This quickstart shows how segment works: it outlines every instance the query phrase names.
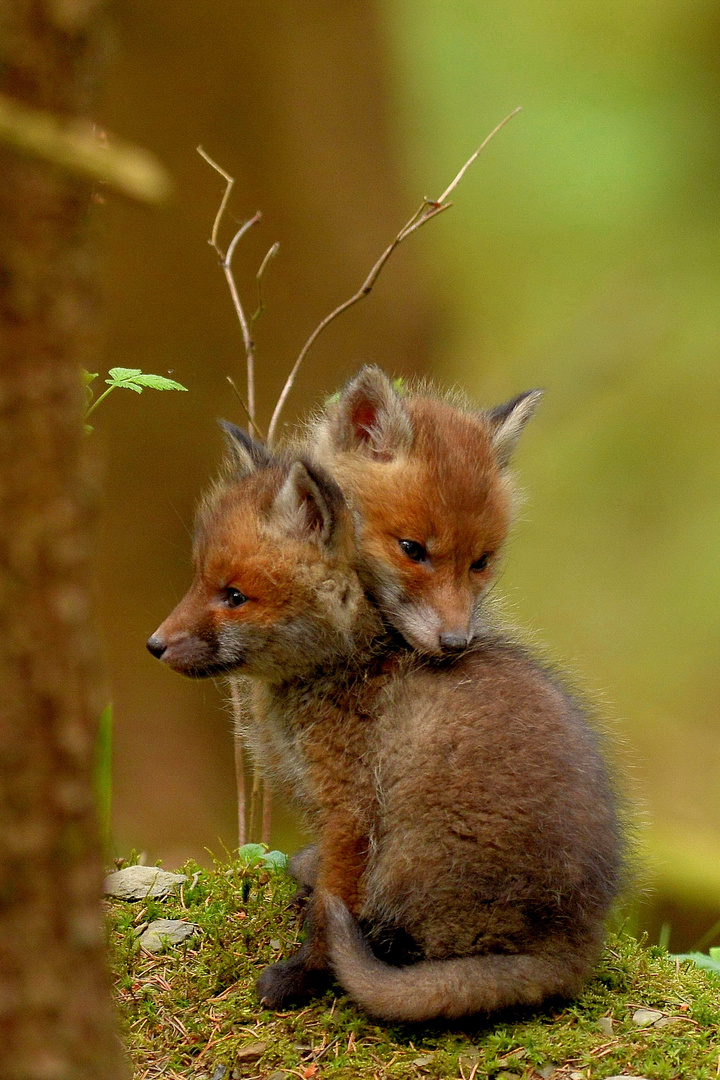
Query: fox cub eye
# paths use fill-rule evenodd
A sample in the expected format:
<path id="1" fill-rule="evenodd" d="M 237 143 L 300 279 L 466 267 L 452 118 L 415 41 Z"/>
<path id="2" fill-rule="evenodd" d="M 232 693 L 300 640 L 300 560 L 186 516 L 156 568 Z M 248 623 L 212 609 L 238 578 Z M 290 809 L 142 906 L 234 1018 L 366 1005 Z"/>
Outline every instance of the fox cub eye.
<path id="1" fill-rule="evenodd" d="M 239 590 L 233 587 L 229 587 L 225 589 L 224 597 L 228 607 L 232 608 L 236 608 L 247 602 L 248 598 Z"/>
<path id="2" fill-rule="evenodd" d="M 493 553 L 486 552 L 478 559 L 473 562 L 470 567 L 470 570 L 474 572 L 480 572 L 486 569 Z"/>
<path id="3" fill-rule="evenodd" d="M 399 539 L 399 544 L 404 553 L 413 561 L 418 563 L 426 561 L 428 557 L 427 551 L 422 544 L 412 540 L 404 539 Z"/>

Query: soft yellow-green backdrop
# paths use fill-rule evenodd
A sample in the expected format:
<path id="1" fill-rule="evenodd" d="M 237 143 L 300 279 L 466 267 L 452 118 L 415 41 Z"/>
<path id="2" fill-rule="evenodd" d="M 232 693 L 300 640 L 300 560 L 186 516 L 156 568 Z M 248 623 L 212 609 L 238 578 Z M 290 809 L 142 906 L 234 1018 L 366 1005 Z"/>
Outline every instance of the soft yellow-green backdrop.
<path id="1" fill-rule="evenodd" d="M 448 4 L 397 0 L 388 5 L 407 177 L 441 175 L 498 116 L 518 103 L 525 107 L 458 192 L 456 210 L 425 242 L 423 253 L 445 305 L 443 333 L 433 355 L 438 373 L 486 401 L 527 385 L 547 387 L 546 403 L 519 463 L 529 500 L 504 583 L 517 616 L 604 694 L 608 710 L 618 716 L 649 812 L 648 852 L 662 889 L 707 899 L 720 895 L 720 405 L 719 6 L 676 1 L 593 4 L 566 0 Z"/>
<path id="2" fill-rule="evenodd" d="M 524 109 L 494 141 L 457 189 L 454 208 L 409 240 L 389 264 L 373 295 L 326 335 L 303 372 L 287 418 L 320 400 L 363 361 L 382 362 L 394 373 L 431 373 L 441 385 L 460 385 L 478 403 L 493 404 L 533 385 L 548 392 L 516 461 L 526 499 L 501 582 L 510 615 L 600 699 L 622 737 L 631 792 L 645 805 L 644 839 L 661 907 L 693 906 L 709 919 L 720 905 L 719 552 L 720 214 L 718 207 L 720 8 L 715 4 L 670 0 L 584 1 L 365 0 L 187 5 L 129 0 L 119 10 L 118 51 L 103 118 L 112 129 L 158 152 L 177 180 L 175 200 L 159 214 L 112 202 L 104 218 L 108 362 L 172 375 L 191 389 L 188 395 L 114 395 L 97 415 L 97 434 L 108 458 L 101 603 L 116 716 L 115 838 L 121 852 L 133 845 L 170 861 L 235 842 L 229 718 L 213 685 L 185 682 L 146 656 L 142 644 L 188 584 L 192 504 L 220 454 L 215 416 L 243 420 L 225 379 L 239 374 L 239 335 L 221 274 L 206 243 L 222 186 L 193 151 L 199 141 L 238 178 L 231 213 L 242 219 L 261 207 L 265 220 L 236 255 L 240 286 L 254 299 L 253 273 L 270 242 L 282 242 L 267 283 L 268 310 L 258 331 L 260 402 L 266 415 L 289 363 L 316 322 L 357 287 L 373 260 L 424 195 L 437 196 L 485 134 L 517 104 Z M 276 841 L 293 842 L 288 819 L 279 816 Z"/>

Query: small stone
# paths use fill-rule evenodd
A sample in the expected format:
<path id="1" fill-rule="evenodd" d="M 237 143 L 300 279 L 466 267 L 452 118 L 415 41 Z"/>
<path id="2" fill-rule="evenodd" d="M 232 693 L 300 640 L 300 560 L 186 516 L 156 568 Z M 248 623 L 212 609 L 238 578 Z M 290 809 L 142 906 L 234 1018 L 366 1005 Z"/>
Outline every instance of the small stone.
<path id="1" fill-rule="evenodd" d="M 679 1017 L 663 1016 L 653 1025 L 657 1029 L 672 1027 L 683 1027 L 684 1025 L 683 1018 Z"/>
<path id="2" fill-rule="evenodd" d="M 148 899 L 161 899 L 166 897 L 180 884 L 188 880 L 186 875 L 174 874 L 156 867 L 134 865 L 123 868 L 105 878 L 104 889 L 106 895 L 130 902 Z"/>
<path id="3" fill-rule="evenodd" d="M 586 1080 L 585 1074 L 577 1071 L 573 1071 L 569 1073 L 569 1080 Z"/>
<path id="4" fill-rule="evenodd" d="M 271 939 L 269 943 L 271 948 L 275 951 L 279 951 L 281 947 L 281 942 L 277 939 Z"/>
<path id="5" fill-rule="evenodd" d="M 640 1027 L 647 1027 L 655 1024 L 663 1017 L 663 1013 L 657 1010 L 641 1008 L 635 1011 L 632 1017 L 633 1023 Z"/>
<path id="6" fill-rule="evenodd" d="M 212 1076 L 212 1080 L 224 1080 L 227 1073 L 227 1067 L 222 1064 L 218 1064 L 215 1069 Z"/>
<path id="7" fill-rule="evenodd" d="M 602 1034 L 608 1037 L 612 1037 L 614 1033 L 614 1026 L 612 1018 L 604 1016 L 598 1019 L 596 1026 L 600 1030 Z"/>
<path id="8" fill-rule="evenodd" d="M 235 1057 L 238 1062 L 246 1063 L 255 1061 L 262 1057 L 267 1048 L 267 1042 L 261 1041 L 253 1041 L 246 1044 L 236 1051 Z"/>
<path id="9" fill-rule="evenodd" d="M 432 1054 L 427 1056 L 422 1056 L 415 1059 L 412 1062 L 413 1065 L 419 1068 L 424 1068 L 431 1064 L 433 1060 Z"/>
<path id="10" fill-rule="evenodd" d="M 468 1046 L 459 1056 L 458 1062 L 459 1066 L 466 1075 L 470 1073 L 479 1061 L 481 1056 L 479 1049 L 473 1046 Z"/>
<path id="11" fill-rule="evenodd" d="M 537 1067 L 535 1071 L 542 1080 L 548 1080 L 556 1070 L 556 1066 L 552 1063 L 548 1063 L 541 1067 Z"/>
<path id="12" fill-rule="evenodd" d="M 606 1078 L 606 1080 L 648 1080 L 648 1078 L 641 1076 L 629 1076 L 626 1074 L 619 1074 Z"/>
<path id="13" fill-rule="evenodd" d="M 173 947 L 193 936 L 198 932 L 199 928 L 196 924 L 183 920 L 173 920 L 162 919 L 151 922 L 138 938 L 143 948 L 150 952 L 160 952 L 169 947 Z"/>
<path id="14" fill-rule="evenodd" d="M 287 1080 L 285 1079 L 292 1075 L 290 1073 L 283 1071 L 274 1071 L 268 1078 L 268 1080 Z"/>

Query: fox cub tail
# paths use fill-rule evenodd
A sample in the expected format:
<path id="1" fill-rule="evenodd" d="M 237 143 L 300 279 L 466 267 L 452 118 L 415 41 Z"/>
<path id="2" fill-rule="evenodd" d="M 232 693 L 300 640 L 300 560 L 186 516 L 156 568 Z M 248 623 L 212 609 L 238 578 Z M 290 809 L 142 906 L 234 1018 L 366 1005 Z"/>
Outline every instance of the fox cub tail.
<path id="1" fill-rule="evenodd" d="M 345 904 L 338 897 L 328 896 L 325 901 L 330 960 L 335 976 L 348 995 L 373 1017 L 388 1021 L 422 1022 L 439 1017 L 453 1019 L 518 1005 L 535 1006 L 552 997 L 572 997 L 579 991 L 596 956 L 599 940 L 576 945 L 566 941 L 557 941 L 536 954 L 490 954 L 421 961 L 404 967 L 395 967 L 380 960 L 374 955 Z"/>

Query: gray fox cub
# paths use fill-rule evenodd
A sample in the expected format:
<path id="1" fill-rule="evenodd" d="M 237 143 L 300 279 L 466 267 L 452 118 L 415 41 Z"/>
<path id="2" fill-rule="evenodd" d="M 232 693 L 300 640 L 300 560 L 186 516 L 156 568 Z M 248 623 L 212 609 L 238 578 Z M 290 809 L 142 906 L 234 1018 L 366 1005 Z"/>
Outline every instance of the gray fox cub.
<path id="1" fill-rule="evenodd" d="M 396 576 L 383 575 L 383 543 L 369 555 L 360 511 L 353 518 L 337 485 L 317 465 L 288 456 L 272 456 L 233 425 L 227 425 L 232 454 L 224 474 L 200 507 L 194 547 L 195 577 L 189 592 L 147 643 L 151 652 L 178 671 L 191 676 L 250 676 L 248 736 L 259 766 L 295 798 L 311 819 L 319 845 L 292 864 L 299 878 L 313 889 L 308 908 L 306 941 L 295 956 L 262 972 L 257 993 L 273 1008 L 322 989 L 331 976 L 370 1014 L 390 1021 L 458 1017 L 575 994 L 591 970 L 601 945 L 605 919 L 621 877 L 621 839 L 615 800 L 596 741 L 582 710 L 555 677 L 479 617 L 480 584 L 460 588 L 450 573 L 442 604 L 421 600 L 421 618 L 409 613 Z M 482 583 L 507 529 L 508 490 L 503 466 L 529 408 L 520 401 L 482 421 L 487 459 L 481 466 L 487 498 L 469 509 L 485 522 L 481 549 L 462 549 L 462 566 Z M 427 530 L 392 538 L 409 562 L 422 566 L 398 541 L 413 541 L 438 558 L 446 538 Z M 391 467 L 393 452 L 374 445 L 372 463 Z M 457 585 L 469 614 L 443 603 Z M 390 626 L 378 605 L 392 597 Z M 424 646 L 424 655 L 408 648 L 404 639 Z M 373 440 L 379 428 L 373 419 L 366 428 Z"/>

